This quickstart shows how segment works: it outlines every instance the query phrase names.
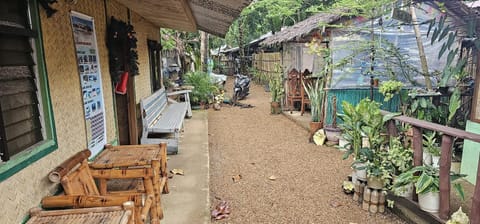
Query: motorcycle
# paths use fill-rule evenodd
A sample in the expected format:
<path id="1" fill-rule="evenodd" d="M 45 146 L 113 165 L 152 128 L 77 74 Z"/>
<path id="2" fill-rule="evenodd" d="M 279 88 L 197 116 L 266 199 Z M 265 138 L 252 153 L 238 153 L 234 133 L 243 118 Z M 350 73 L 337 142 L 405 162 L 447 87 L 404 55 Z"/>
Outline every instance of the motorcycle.
<path id="1" fill-rule="evenodd" d="M 237 101 L 240 100 L 244 99 L 249 93 L 250 79 L 248 76 L 239 74 L 237 74 L 235 75 L 234 86 L 234 90 L 232 100 L 232 104 L 235 105 L 236 105 Z"/>

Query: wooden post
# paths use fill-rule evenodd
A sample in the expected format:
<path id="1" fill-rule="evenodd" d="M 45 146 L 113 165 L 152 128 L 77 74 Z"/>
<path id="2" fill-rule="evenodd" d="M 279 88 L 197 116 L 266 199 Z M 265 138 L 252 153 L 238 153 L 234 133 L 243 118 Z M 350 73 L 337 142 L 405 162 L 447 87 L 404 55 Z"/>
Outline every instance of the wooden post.
<path id="1" fill-rule="evenodd" d="M 472 200 L 472 204 L 470 212 L 470 223 L 473 224 L 480 224 L 480 212 L 477 211 L 480 211 L 480 162 L 479 162 L 477 171 L 477 175 L 475 188 L 473 198 Z"/>
<path id="2" fill-rule="evenodd" d="M 392 119 L 387 122 L 387 131 L 389 139 L 391 137 L 396 137 L 398 136 L 398 132 L 397 128 L 395 124 L 395 120 Z"/>
<path id="3" fill-rule="evenodd" d="M 440 218 L 446 220 L 449 218 L 450 208 L 450 192 L 451 188 L 450 183 L 450 173 L 451 163 L 452 151 L 451 153 L 453 142 L 453 137 L 445 134 L 442 137 L 441 151 L 440 166 L 440 209 L 439 214 Z"/>
<path id="4" fill-rule="evenodd" d="M 412 145 L 414 152 L 414 166 L 421 166 L 423 162 L 422 160 L 423 158 L 423 146 L 422 139 L 423 141 L 422 133 L 422 129 L 414 126 L 412 127 L 413 131 L 413 138 Z M 414 193 L 413 193 L 412 197 L 413 201 L 418 201 L 418 196 L 415 192 L 416 192 L 414 188 Z"/>

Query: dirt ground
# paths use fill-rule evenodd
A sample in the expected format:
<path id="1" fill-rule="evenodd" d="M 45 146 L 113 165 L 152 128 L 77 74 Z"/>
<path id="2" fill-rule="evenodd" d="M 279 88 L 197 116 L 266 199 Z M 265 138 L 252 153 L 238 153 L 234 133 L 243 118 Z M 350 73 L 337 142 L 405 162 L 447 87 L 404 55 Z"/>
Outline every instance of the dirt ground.
<path id="1" fill-rule="evenodd" d="M 224 105 L 220 111 L 209 110 L 210 181 L 210 195 L 212 208 L 222 200 L 227 201 L 231 208 L 231 215 L 227 219 L 215 222 L 227 223 L 330 223 L 405 223 L 390 212 L 374 215 L 362 210 L 360 206 L 341 190 L 341 184 L 351 172 L 350 161 L 345 161 L 341 159 L 343 153 L 334 148 L 317 146 L 307 141 L 307 131 L 281 115 L 270 115 L 269 95 L 260 86 L 252 85 L 250 91 L 250 96 L 239 102 L 253 105 L 253 108 L 243 108 Z M 228 96 L 232 95 L 232 80 L 230 79 L 226 87 Z M 234 183 L 232 176 L 241 175 L 241 179 Z M 275 180 L 269 180 L 271 176 L 275 176 Z"/>

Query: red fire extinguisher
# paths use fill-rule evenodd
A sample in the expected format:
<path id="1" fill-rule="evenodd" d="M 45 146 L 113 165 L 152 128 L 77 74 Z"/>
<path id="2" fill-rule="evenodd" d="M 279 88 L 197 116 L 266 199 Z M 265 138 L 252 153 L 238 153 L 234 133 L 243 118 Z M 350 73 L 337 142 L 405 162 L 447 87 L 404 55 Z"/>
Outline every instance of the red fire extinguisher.
<path id="1" fill-rule="evenodd" d="M 115 93 L 123 95 L 126 94 L 127 90 L 128 76 L 128 72 L 124 72 L 121 76 L 120 80 L 116 85 L 115 89 Z"/>

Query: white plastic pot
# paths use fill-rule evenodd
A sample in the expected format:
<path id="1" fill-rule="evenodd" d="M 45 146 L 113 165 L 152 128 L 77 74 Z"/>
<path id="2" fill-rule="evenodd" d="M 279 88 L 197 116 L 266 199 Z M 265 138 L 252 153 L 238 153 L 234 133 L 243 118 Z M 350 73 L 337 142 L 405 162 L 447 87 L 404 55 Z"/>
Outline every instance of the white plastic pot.
<path id="1" fill-rule="evenodd" d="M 354 183 L 354 185 L 357 181 L 356 171 L 354 170 L 352 173 L 352 183 Z"/>
<path id="2" fill-rule="evenodd" d="M 411 200 L 413 193 L 413 183 L 410 183 L 410 184 L 400 187 L 399 188 L 395 190 L 396 195 L 402 197 L 406 198 L 410 198 Z"/>
<path id="3" fill-rule="evenodd" d="M 348 141 L 347 141 L 341 137 L 339 139 L 339 149 L 342 151 L 346 151 L 349 147 L 347 149 L 346 145 L 348 144 Z"/>
<path id="4" fill-rule="evenodd" d="M 423 154 L 423 164 L 426 165 L 432 165 L 432 156 L 428 151 L 427 153 L 424 149 Z"/>
<path id="5" fill-rule="evenodd" d="M 367 175 L 366 166 L 364 163 L 357 163 L 359 164 L 355 164 L 354 167 L 355 172 L 357 179 L 364 181 L 367 179 Z M 361 169 L 355 169 L 357 168 L 363 168 Z"/>
<path id="6" fill-rule="evenodd" d="M 430 192 L 427 193 L 418 195 L 418 199 L 419 207 L 423 210 L 432 213 L 438 213 L 439 211 L 440 201 L 439 192 L 434 192 L 436 193 Z"/>
<path id="7" fill-rule="evenodd" d="M 440 160 L 440 156 L 433 156 L 432 154 L 432 166 L 437 168 L 441 165 L 439 163 Z"/>

